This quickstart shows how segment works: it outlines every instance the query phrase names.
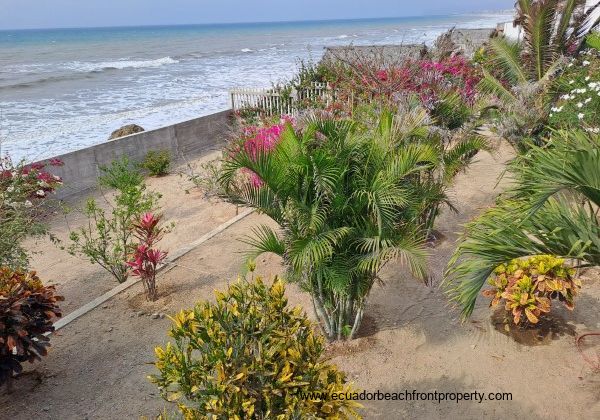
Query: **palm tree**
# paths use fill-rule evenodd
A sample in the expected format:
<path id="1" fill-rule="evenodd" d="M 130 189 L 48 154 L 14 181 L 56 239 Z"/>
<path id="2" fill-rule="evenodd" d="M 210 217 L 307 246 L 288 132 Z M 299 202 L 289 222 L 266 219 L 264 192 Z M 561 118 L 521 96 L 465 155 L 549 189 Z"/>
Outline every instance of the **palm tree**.
<path id="1" fill-rule="evenodd" d="M 502 114 L 495 123 L 499 135 L 509 141 L 517 151 L 522 153 L 528 149 L 528 143 L 541 144 L 539 138 L 544 131 L 550 100 L 549 88 L 554 75 L 558 72 L 565 61 L 564 56 L 576 51 L 582 46 L 585 36 L 599 23 L 600 0 L 585 13 L 586 0 L 519 0 L 516 5 L 517 9 L 515 24 L 522 26 L 524 36 L 521 42 L 514 42 L 502 37 L 494 38 L 488 42 L 492 59 L 483 68 L 483 77 L 479 85 L 480 91 L 494 96 L 499 99 Z"/>
<path id="2" fill-rule="evenodd" d="M 426 279 L 424 243 L 427 235 L 427 222 L 434 218 L 438 207 L 448 200 L 438 181 L 457 171 L 460 162 L 467 164 L 471 158 L 463 156 L 482 146 L 479 141 L 469 140 L 446 150 L 447 156 L 441 160 L 439 146 L 428 136 L 428 128 L 418 125 L 423 115 L 415 114 L 399 120 L 385 111 L 377 128 L 369 130 L 352 121 L 311 118 L 301 133 L 288 125 L 274 149 L 249 153 L 243 147 L 230 153 L 225 159 L 221 179 L 228 200 L 255 208 L 275 220 L 281 228 L 279 233 L 266 226 L 260 226 L 244 241 L 253 247 L 250 258 L 268 252 L 280 255 L 288 268 L 290 278 L 299 282 L 311 295 L 316 315 L 326 334 L 332 340 L 354 337 L 361 323 L 367 298 L 381 268 L 391 260 L 399 258 L 420 279 Z M 252 171 L 260 177 L 262 183 L 254 184 L 240 178 L 240 170 Z"/>
<path id="3" fill-rule="evenodd" d="M 499 204 L 468 225 L 461 242 L 450 261 L 446 274 L 445 285 L 450 296 L 461 307 L 464 317 L 472 313 L 478 294 L 488 278 L 496 267 L 515 258 L 546 254 L 555 255 L 576 260 L 580 266 L 600 266 L 600 170 L 600 136 L 582 131 L 570 132 L 563 131 L 554 133 L 548 145 L 544 147 L 535 146 L 527 153 L 514 160 L 509 167 L 515 185 L 501 197 Z"/>

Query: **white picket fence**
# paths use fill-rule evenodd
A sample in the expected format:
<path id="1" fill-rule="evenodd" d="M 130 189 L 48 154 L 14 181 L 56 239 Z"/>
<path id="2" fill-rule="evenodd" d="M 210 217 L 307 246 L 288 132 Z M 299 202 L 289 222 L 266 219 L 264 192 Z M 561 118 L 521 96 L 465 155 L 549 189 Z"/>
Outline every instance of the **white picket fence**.
<path id="1" fill-rule="evenodd" d="M 302 105 L 306 102 L 318 100 L 328 105 L 333 101 L 333 91 L 329 84 L 325 83 L 317 83 L 313 82 L 309 88 L 293 89 L 290 93 L 285 93 L 277 89 L 240 88 L 230 90 L 231 107 L 235 112 L 244 109 L 254 109 L 267 116 L 280 115 L 297 115 Z"/>

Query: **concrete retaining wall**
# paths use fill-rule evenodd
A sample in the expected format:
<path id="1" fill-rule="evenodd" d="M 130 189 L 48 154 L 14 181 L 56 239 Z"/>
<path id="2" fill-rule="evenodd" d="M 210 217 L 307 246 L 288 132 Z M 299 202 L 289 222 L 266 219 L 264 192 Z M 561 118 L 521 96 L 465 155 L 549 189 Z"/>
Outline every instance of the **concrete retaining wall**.
<path id="1" fill-rule="evenodd" d="M 125 155 L 132 161 L 141 161 L 149 150 L 168 150 L 172 153 L 174 164 L 188 159 L 192 159 L 212 151 L 217 150 L 223 146 L 230 123 L 231 111 L 228 110 L 165 127 L 115 139 L 87 148 L 55 157 L 64 162 L 64 166 L 52 168 L 52 173 L 62 177 L 65 185 L 58 190 L 56 197 L 62 199 L 79 195 L 96 186 L 99 172 L 98 166 L 107 165 Z"/>

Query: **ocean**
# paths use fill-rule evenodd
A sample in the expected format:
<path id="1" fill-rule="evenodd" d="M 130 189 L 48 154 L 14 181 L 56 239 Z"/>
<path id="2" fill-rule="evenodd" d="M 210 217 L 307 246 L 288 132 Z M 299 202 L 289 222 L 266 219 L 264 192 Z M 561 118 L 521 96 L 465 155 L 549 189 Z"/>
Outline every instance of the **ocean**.
<path id="1" fill-rule="evenodd" d="M 452 27 L 465 28 L 492 28 L 499 22 L 511 20 L 512 12 L 489 12 L 447 16 L 383 19 L 302 22 L 107 28 L 0 31 L 0 154 L 8 153 L 15 159 L 38 160 L 79 149 L 105 141 L 112 131 L 126 124 L 136 123 L 148 130 L 208 114 L 228 108 L 228 90 L 235 87 L 267 87 L 290 78 L 297 69 L 300 60 L 318 62 L 325 46 L 348 45 L 371 45 L 432 42 L 442 33 Z"/>

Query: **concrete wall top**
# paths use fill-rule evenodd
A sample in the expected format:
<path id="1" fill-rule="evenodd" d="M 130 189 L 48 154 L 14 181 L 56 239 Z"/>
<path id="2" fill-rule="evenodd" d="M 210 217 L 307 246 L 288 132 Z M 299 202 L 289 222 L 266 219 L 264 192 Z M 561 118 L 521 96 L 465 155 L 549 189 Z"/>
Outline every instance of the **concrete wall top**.
<path id="1" fill-rule="evenodd" d="M 169 126 L 143 132 L 111 140 L 83 149 L 54 157 L 64 162 L 63 166 L 53 168 L 53 173 L 63 178 L 64 186 L 58 190 L 56 197 L 62 199 L 80 195 L 96 186 L 100 166 L 108 165 L 115 160 L 125 156 L 135 162 L 141 161 L 150 150 L 169 150 L 175 163 L 180 162 L 185 159 L 191 159 L 221 148 L 225 143 L 227 134 L 230 128 L 232 113 L 230 109 L 221 112 L 179 123 Z"/>

